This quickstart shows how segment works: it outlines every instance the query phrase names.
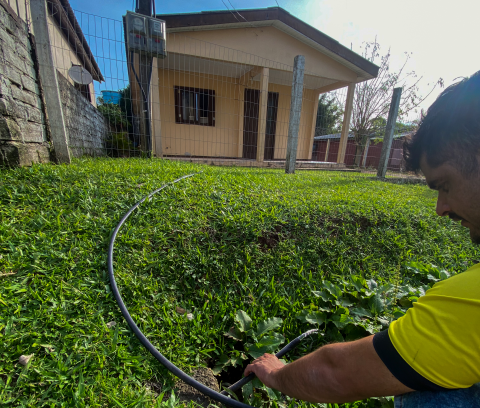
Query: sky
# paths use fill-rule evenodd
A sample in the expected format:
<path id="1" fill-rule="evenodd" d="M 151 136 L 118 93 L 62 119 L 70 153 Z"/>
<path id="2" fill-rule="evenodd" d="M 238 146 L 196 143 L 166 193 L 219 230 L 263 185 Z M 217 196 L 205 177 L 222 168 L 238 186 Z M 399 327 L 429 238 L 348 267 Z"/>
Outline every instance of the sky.
<path id="1" fill-rule="evenodd" d="M 381 53 L 390 50 L 392 57 L 391 69 L 397 69 L 404 61 L 406 52 L 411 53 L 406 69 L 415 72 L 420 78 L 420 93 L 426 95 L 439 78 L 443 79 L 446 87 L 462 77 L 469 76 L 480 69 L 480 55 L 478 43 L 480 39 L 480 1 L 476 0 L 404 0 L 400 1 L 382 0 L 223 0 L 229 7 L 233 6 L 237 9 L 272 7 L 277 5 L 356 52 L 361 53 L 362 44 L 376 40 L 381 46 Z M 126 10 L 133 10 L 133 0 L 70 0 L 71 6 L 84 21 L 88 21 L 87 13 L 120 21 Z M 213 10 L 225 10 L 227 6 L 220 0 L 189 0 L 164 2 L 156 0 L 156 10 L 158 14 L 194 12 Z M 118 45 L 111 48 L 108 64 L 99 63 L 101 68 L 110 79 L 100 89 L 116 89 L 125 85 L 125 73 L 122 67 L 111 68 L 115 53 L 125 52 Z M 441 91 L 438 86 L 420 107 L 427 108 Z M 109 35 L 114 32 L 119 23 L 102 19 L 109 28 Z M 100 46 L 91 47 L 95 55 L 99 54 Z M 87 36 L 89 43 L 96 38 Z M 117 60 L 121 63 L 122 57 Z"/>

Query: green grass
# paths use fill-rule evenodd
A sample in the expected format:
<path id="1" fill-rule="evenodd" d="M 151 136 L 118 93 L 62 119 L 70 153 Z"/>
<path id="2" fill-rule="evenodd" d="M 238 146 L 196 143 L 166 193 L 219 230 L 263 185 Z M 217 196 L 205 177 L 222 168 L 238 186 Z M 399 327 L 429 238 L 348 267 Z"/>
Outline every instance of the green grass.
<path id="1" fill-rule="evenodd" d="M 77 160 L 70 166 L 38 165 L 31 168 L 0 170 L 0 399 L 4 406 L 45 407 L 152 407 L 166 404 L 144 385 L 150 382 L 158 382 L 167 393 L 175 379 L 145 351 L 125 324 L 110 290 L 106 267 L 106 253 L 111 232 L 127 209 L 143 196 L 168 181 L 192 172 L 203 172 L 160 193 L 133 214 L 118 236 L 115 251 L 116 277 L 126 304 L 141 329 L 165 356 L 186 371 L 197 366 L 214 366 L 222 354 L 232 352 L 235 341 L 223 335 L 233 324 L 238 309 L 247 312 L 255 322 L 280 316 L 284 323 L 278 330 L 288 341 L 315 325 L 296 317 L 303 313 L 331 308 L 331 312 L 350 313 L 335 300 L 320 298 L 311 292 L 323 290 L 327 281 L 345 288 L 351 276 L 373 279 L 379 284 L 412 285 L 420 289 L 429 281 L 407 265 L 436 265 L 452 273 L 461 272 L 480 259 L 480 251 L 470 244 L 468 232 L 448 219 L 441 219 L 434 214 L 436 194 L 423 186 L 386 184 L 358 175 L 328 172 L 301 172 L 288 176 L 277 170 L 220 168 L 156 160 L 124 159 Z M 329 322 L 320 327 L 325 334 L 306 341 L 289 358 L 295 358 L 325 342 L 369 334 L 353 322 L 345 327 Z M 349 299 L 361 305 L 366 291 L 352 292 Z M 35 355 L 26 368 L 17 363 L 20 355 Z M 175 311 L 178 305 L 195 315 L 192 321 Z M 378 400 L 348 406 L 380 406 Z M 374 314 L 375 331 L 382 327 Z M 108 329 L 111 320 L 118 324 Z"/>

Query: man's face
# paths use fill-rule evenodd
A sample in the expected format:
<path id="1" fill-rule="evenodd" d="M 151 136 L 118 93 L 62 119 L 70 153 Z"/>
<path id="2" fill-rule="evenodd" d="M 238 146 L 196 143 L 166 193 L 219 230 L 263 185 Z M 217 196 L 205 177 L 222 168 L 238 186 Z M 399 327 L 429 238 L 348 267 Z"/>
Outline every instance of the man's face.
<path id="1" fill-rule="evenodd" d="M 430 188 L 438 191 L 438 195 L 436 211 L 439 216 L 447 216 L 456 221 L 460 221 L 463 226 L 469 228 L 472 242 L 480 245 L 480 175 L 465 177 L 457 168 L 447 162 L 435 168 L 429 166 L 424 156 L 420 162 L 420 166 L 423 173 Z M 480 156 L 477 161 L 480 163 Z"/>

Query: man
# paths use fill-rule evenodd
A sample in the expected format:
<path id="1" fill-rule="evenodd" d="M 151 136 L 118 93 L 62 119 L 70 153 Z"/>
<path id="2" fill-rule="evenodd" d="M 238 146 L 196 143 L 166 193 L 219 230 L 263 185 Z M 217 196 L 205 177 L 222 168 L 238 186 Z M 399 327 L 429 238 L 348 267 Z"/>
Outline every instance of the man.
<path id="1" fill-rule="evenodd" d="M 272 355 L 267 354 L 256 360 L 246 368 L 245 374 L 254 373 L 266 385 L 293 397 L 312 402 L 348 402 L 376 396 L 395 396 L 395 406 L 404 408 L 417 407 L 480 407 L 480 263 L 466 271 L 436 284 L 408 310 L 405 316 L 393 322 L 387 330 L 354 342 L 326 345 L 290 364 L 284 365 Z M 474 243 L 480 244 L 480 72 L 446 89 L 432 105 L 413 138 L 405 147 L 405 157 L 408 169 L 416 171 L 421 170 L 430 188 L 438 191 L 436 211 L 439 216 L 448 216 L 470 230 L 470 237 Z"/>

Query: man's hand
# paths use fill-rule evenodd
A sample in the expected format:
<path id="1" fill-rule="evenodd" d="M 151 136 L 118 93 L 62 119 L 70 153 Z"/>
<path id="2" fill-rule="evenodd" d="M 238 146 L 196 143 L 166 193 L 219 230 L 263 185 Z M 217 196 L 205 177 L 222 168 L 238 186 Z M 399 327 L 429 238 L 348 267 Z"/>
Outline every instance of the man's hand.
<path id="1" fill-rule="evenodd" d="M 253 373 L 258 377 L 263 384 L 270 388 L 277 389 L 275 381 L 275 374 L 280 370 L 285 367 L 284 365 L 278 358 L 271 354 L 264 354 L 246 367 L 244 374 L 246 376 Z"/>
<path id="2" fill-rule="evenodd" d="M 399 395 L 413 390 L 400 383 L 389 371 L 376 352 L 373 346 L 373 335 L 363 339 L 351 342 L 333 344 L 322 347 L 311 353 L 291 363 L 285 365 L 273 355 L 266 354 L 256 360 L 246 368 L 245 374 L 255 373 L 260 380 L 268 387 L 273 388 L 291 397 L 315 403 L 341 403 L 355 401 L 371 397 Z"/>

